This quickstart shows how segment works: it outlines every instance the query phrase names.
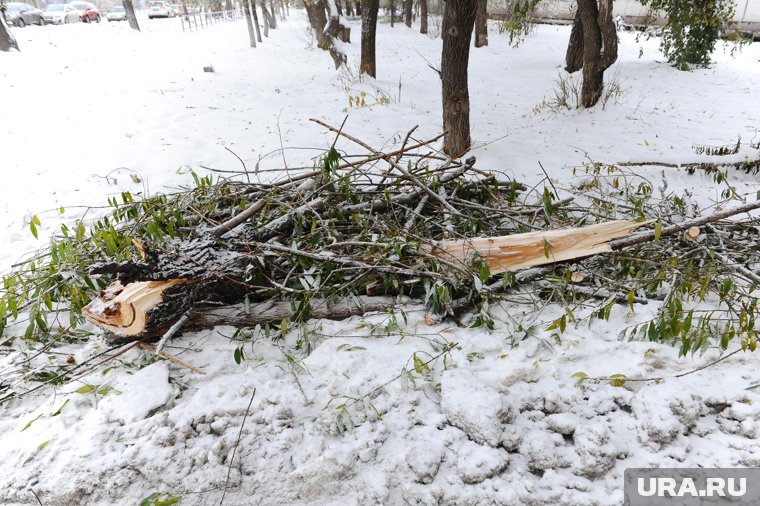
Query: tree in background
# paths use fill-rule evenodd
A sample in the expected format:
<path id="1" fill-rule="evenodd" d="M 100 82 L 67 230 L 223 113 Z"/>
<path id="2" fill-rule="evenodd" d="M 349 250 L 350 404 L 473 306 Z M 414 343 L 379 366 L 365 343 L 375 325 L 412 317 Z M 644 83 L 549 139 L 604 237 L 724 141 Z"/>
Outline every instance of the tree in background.
<path id="1" fill-rule="evenodd" d="M 256 39 L 251 12 L 251 9 L 249 0 L 242 0 L 243 12 L 247 25 L 250 43 L 250 46 L 254 48 L 256 47 Z"/>
<path id="2" fill-rule="evenodd" d="M 13 35 L 10 31 L 5 20 L 5 2 L 0 1 L 0 51 L 9 51 L 13 48 L 20 51 L 17 43 Z"/>
<path id="3" fill-rule="evenodd" d="M 419 0 L 420 12 L 420 34 L 428 34 L 428 4 L 427 0 Z"/>
<path id="4" fill-rule="evenodd" d="M 477 48 L 489 45 L 488 44 L 487 22 L 488 18 L 487 7 L 487 0 L 477 0 L 475 23 L 475 47 Z"/>
<path id="5" fill-rule="evenodd" d="M 444 152 L 452 157 L 459 157 L 469 150 L 471 144 L 469 118 L 468 64 L 469 60 L 470 42 L 474 25 L 477 0 L 447 0 L 445 4 L 442 28 L 443 45 L 441 61 L 441 69 L 443 116 L 443 128 L 447 133 L 444 139 Z"/>
<path id="6" fill-rule="evenodd" d="M 376 78 L 376 37 L 377 21 L 379 6 L 379 0 L 362 0 L 361 10 L 362 22 L 361 47 L 360 73 L 365 73 Z"/>
<path id="7" fill-rule="evenodd" d="M 729 24 L 734 14 L 734 2 L 730 0 L 640 0 L 642 4 L 655 11 L 664 11 L 668 21 L 662 32 L 661 50 L 671 64 L 682 70 L 686 70 L 693 66 L 707 66 L 710 62 L 710 57 L 721 34 L 726 32 Z"/>
<path id="8" fill-rule="evenodd" d="M 129 24 L 130 28 L 135 30 L 140 31 L 139 25 L 135 14 L 134 7 L 131 0 L 122 0 L 122 4 L 125 10 L 127 20 Z"/>
<path id="9" fill-rule="evenodd" d="M 586 108 L 593 107 L 600 99 L 604 87 L 603 74 L 617 59 L 618 38 L 612 15 L 613 0 L 578 0 L 578 9 L 575 17 L 566 55 L 566 69 L 570 74 L 583 69 L 583 81 L 581 91 L 581 105 Z"/>
<path id="10" fill-rule="evenodd" d="M 405 23 L 407 27 L 411 27 L 412 25 L 413 9 L 413 0 L 405 0 Z"/>

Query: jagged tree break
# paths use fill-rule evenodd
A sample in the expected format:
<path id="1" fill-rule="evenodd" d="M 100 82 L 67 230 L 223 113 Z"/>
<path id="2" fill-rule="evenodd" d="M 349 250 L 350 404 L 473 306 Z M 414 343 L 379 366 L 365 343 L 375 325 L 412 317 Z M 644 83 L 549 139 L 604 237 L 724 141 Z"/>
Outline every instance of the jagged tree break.
<path id="1" fill-rule="evenodd" d="M 613 0 L 578 0 L 578 9 L 575 17 L 566 55 L 566 69 L 570 74 L 582 69 L 583 82 L 581 92 L 581 103 L 583 107 L 588 108 L 593 107 L 600 99 L 604 86 L 603 76 L 605 71 L 616 61 L 618 44 L 616 29 L 612 16 Z"/>
<path id="2" fill-rule="evenodd" d="M 470 44 L 475 18 L 477 0 L 448 0 L 445 5 L 442 29 L 443 45 L 441 64 L 441 70 L 443 113 L 443 127 L 447 133 L 444 139 L 444 152 L 450 156 L 457 157 L 469 151 L 471 141 L 470 136 L 469 113 L 470 109 L 468 83 L 468 71 Z"/>

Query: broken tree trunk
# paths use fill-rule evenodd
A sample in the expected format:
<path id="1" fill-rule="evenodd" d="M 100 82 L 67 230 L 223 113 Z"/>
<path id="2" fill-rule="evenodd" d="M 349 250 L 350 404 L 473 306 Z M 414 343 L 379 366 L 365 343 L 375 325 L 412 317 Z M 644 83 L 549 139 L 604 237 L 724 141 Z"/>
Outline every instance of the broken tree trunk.
<path id="1" fill-rule="evenodd" d="M 112 284 L 84 309 L 84 314 L 91 322 L 110 333 L 109 341 L 115 343 L 133 340 L 155 340 L 161 338 L 183 314 L 198 313 L 190 319 L 198 325 L 208 324 L 233 321 L 262 323 L 293 315 L 291 303 L 275 305 L 265 313 L 259 310 L 243 311 L 240 307 L 209 307 L 212 303 L 241 301 L 246 294 L 243 270 L 233 268 L 244 255 L 236 255 L 231 251 L 220 253 L 213 249 L 210 242 L 201 241 L 183 245 L 176 250 L 186 253 L 159 257 L 151 252 L 146 253 L 147 264 L 128 263 L 119 265 L 107 264 L 95 268 L 95 273 L 118 272 L 121 279 Z M 580 258 L 611 251 L 609 242 L 627 235 L 645 222 L 615 221 L 579 228 L 536 232 L 497 237 L 455 241 L 441 241 L 432 245 L 430 252 L 441 259 L 444 266 L 469 273 L 475 253 L 487 264 L 491 275 Z M 312 302 L 308 313 L 313 317 L 340 319 L 393 305 L 393 298 L 369 299 L 368 304 L 354 304 L 349 298 L 329 306 L 323 300 L 317 307 Z M 317 255 L 262 243 L 261 248 L 310 256 Z M 152 276 L 150 281 L 127 281 Z M 242 311 L 237 319 L 232 316 Z M 214 274 L 208 276 L 209 268 Z"/>

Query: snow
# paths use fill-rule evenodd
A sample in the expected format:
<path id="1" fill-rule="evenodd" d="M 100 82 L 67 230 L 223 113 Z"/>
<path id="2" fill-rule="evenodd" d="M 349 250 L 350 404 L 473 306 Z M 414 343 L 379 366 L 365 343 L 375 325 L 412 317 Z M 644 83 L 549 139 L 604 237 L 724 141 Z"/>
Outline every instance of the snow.
<path id="1" fill-rule="evenodd" d="M 70 384 L 42 390 L 4 404 L 0 416 L 0 503 L 31 504 L 36 492 L 44 504 L 134 504 L 153 493 L 182 497 L 182 505 L 218 503 L 229 474 L 226 504 L 621 504 L 623 471 L 628 467 L 760 466 L 760 395 L 746 387 L 758 381 L 756 355 L 742 353 L 695 374 L 673 377 L 719 358 L 715 351 L 679 359 L 677 349 L 654 343 L 617 341 L 620 329 L 654 314 L 656 303 L 614 308 L 610 320 L 569 327 L 558 345 L 542 329 L 563 312 L 555 306 L 540 314 L 513 301 L 493 308 L 497 326 L 493 332 L 426 320 L 420 307 L 408 306 L 396 329 L 384 313 L 340 322 L 316 321 L 276 342 L 259 335 L 245 345 L 246 360 L 235 364 L 233 328 L 223 327 L 176 337 L 164 349 L 205 372 L 204 376 L 135 348 Z M 0 188 L 0 266 L 3 270 L 84 211 L 76 206 L 105 204 L 106 196 L 126 190 L 151 194 L 191 182 L 190 170 L 237 170 L 241 163 L 224 148 L 229 148 L 267 179 L 285 160 L 290 168 L 305 166 L 335 138 L 307 120 L 314 116 L 337 126 L 348 112 L 346 131 L 377 147 L 399 143 L 414 124 L 421 140 L 440 132 L 440 84 L 424 60 L 437 66 L 441 42 L 401 26 L 378 26 L 378 80 L 358 79 L 358 41 L 347 45 L 349 68 L 336 73 L 329 55 L 313 47 L 303 13 L 293 12 L 257 49 L 249 49 L 244 21 L 217 25 L 196 33 L 182 33 L 178 20 L 143 20 L 143 33 L 131 32 L 124 23 L 13 30 L 23 52 L 0 54 L 0 96 L 4 97 L 0 144 L 5 182 Z M 488 48 L 472 50 L 470 66 L 472 126 L 479 166 L 533 185 L 544 179 L 539 160 L 553 179 L 566 185 L 583 177 L 571 171 L 590 159 L 604 162 L 657 160 L 677 163 L 709 159 L 693 153 L 692 144 L 732 144 L 740 135 L 745 145 L 732 160 L 758 155 L 746 145 L 756 134 L 760 107 L 755 95 L 760 86 L 760 44 L 752 44 L 733 58 L 719 49 L 714 66 L 685 73 L 664 65 L 655 40 L 637 44 L 632 33 L 621 33 L 621 58 L 607 78 L 619 81 L 623 94 L 594 111 L 534 109 L 551 96 L 570 29 L 542 25 L 516 50 L 492 25 Z M 722 192 L 708 175 L 641 169 L 638 174 L 706 209 Z M 664 377 L 660 382 L 629 382 L 620 387 L 590 381 L 576 386 L 576 371 L 593 376 Z M 78 363 L 106 348 L 98 337 L 84 344 L 61 347 L 62 360 L 71 355 Z M 756 177 L 734 172 L 728 182 L 752 198 L 760 187 Z M 446 343 L 459 343 L 421 375 L 414 372 L 413 356 L 435 357 Z M 9 350 L 0 357 L 2 375 L 19 368 L 25 352 Z M 41 217 L 41 239 L 37 242 L 27 230 L 32 215 Z M 366 107 L 351 106 L 347 97 L 366 93 Z M 293 352 L 299 338 L 308 340 L 312 353 Z M 524 338 L 514 322 L 540 329 Z M 338 148 L 359 152 L 341 140 Z"/>

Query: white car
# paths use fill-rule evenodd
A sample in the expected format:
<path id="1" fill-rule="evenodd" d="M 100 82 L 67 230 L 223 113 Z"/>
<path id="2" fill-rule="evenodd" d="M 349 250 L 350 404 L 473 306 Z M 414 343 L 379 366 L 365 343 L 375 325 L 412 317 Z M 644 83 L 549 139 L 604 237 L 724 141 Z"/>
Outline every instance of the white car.
<path id="1" fill-rule="evenodd" d="M 154 1 L 149 4 L 148 11 L 148 18 L 150 19 L 158 17 L 173 17 L 177 14 L 169 3 L 162 1 Z"/>
<path id="2" fill-rule="evenodd" d="M 126 20 L 126 14 L 125 10 L 123 6 L 115 6 L 107 13 L 106 17 L 107 21 L 122 21 Z"/>
<path id="3" fill-rule="evenodd" d="M 52 4 L 47 6 L 43 13 L 43 18 L 46 24 L 64 24 L 81 22 L 82 12 L 79 10 L 69 5 L 63 4 Z"/>

